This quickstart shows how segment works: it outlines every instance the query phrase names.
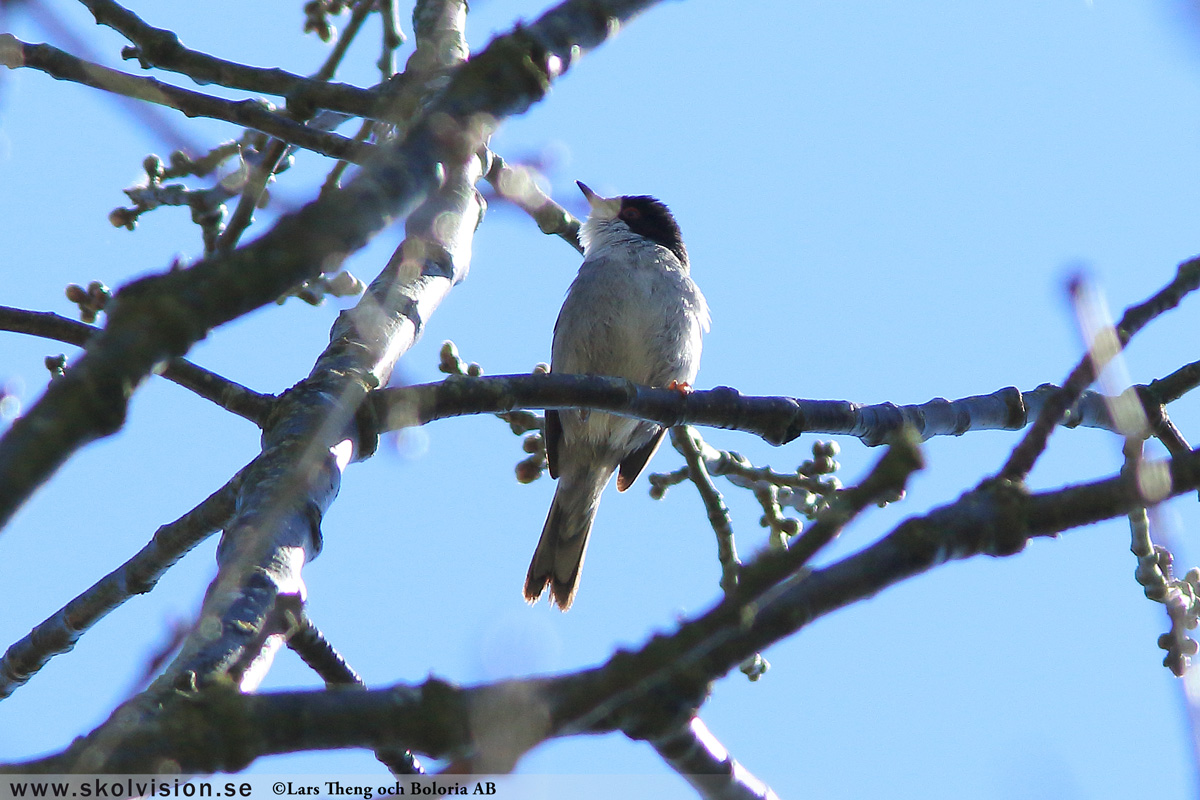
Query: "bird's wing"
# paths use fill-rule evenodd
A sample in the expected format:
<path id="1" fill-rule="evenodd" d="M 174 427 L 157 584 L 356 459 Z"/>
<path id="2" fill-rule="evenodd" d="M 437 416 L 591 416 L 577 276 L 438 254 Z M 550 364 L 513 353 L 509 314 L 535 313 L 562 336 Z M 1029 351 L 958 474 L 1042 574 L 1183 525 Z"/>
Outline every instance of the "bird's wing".
<path id="1" fill-rule="evenodd" d="M 617 481 L 618 491 L 624 492 L 636 479 L 659 447 L 667 429 L 660 426 L 647 443 L 632 452 L 621 461 Z"/>
<path id="2" fill-rule="evenodd" d="M 562 436 L 562 427 L 559 412 L 555 410 L 546 410 L 545 415 L 545 429 L 544 436 L 548 467 L 551 477 L 557 479 L 559 475 L 558 462 L 558 451 Z"/>

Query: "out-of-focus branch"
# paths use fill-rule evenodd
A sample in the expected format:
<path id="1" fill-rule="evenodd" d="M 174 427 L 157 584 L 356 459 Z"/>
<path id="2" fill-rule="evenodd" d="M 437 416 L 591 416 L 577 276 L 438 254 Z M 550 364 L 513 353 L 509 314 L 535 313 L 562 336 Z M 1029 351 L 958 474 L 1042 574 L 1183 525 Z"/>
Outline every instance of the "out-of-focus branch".
<path id="1" fill-rule="evenodd" d="M 693 718 L 669 733 L 649 740 L 660 756 L 694 788 L 703 800 L 779 800 L 778 795 L 768 786 L 753 775 L 727 751 L 698 716 Z"/>
<path id="2" fill-rule="evenodd" d="M 998 475 L 1004 480 L 1024 480 L 1046 447 L 1050 434 L 1067 416 L 1069 410 L 1092 382 L 1104 364 L 1098 364 L 1090 351 L 1073 370 L 1061 390 L 1054 393 L 1041 408 L 1036 421 L 1012 453 Z M 1115 330 L 1114 355 L 1139 331 L 1156 317 L 1177 306 L 1187 294 L 1200 287 L 1200 258 L 1194 258 L 1180 264 L 1174 279 L 1149 299 L 1126 310 Z"/>
<path id="3" fill-rule="evenodd" d="M 295 145 L 335 158 L 358 162 L 364 159 L 370 147 L 334 133 L 323 132 L 288 119 L 278 114 L 265 102 L 258 100 L 230 101 L 167 84 L 152 78 L 138 77 L 85 61 L 47 44 L 27 44 L 6 33 L 0 35 L 0 65 L 13 69 L 23 67 L 41 70 L 55 79 L 70 81 L 105 91 L 175 109 L 190 117 L 202 116 L 221 120 L 257 130 Z"/>
<path id="4" fill-rule="evenodd" d="M 0 438 L 0 525 L 6 522 L 29 495 L 79 447 L 122 427 L 130 394 L 159 362 L 182 355 L 212 329 L 270 302 L 303 281 L 334 268 L 399 215 L 409 212 L 440 183 L 439 163 L 462 164 L 483 146 L 497 121 L 523 111 L 544 97 L 554 79 L 564 73 L 580 54 L 602 43 L 627 19 L 653 4 L 655 0 L 568 0 L 535 21 L 498 38 L 458 70 L 404 136 L 382 147 L 348 184 L 283 217 L 258 239 L 232 252 L 210 257 L 189 268 L 143 278 L 119 290 L 109 311 L 107 328 L 89 342 L 85 355 L 67 375 L 52 383 L 44 396 Z"/>
<path id="5" fill-rule="evenodd" d="M 531 216 L 543 233 L 558 236 L 582 254 L 583 248 L 579 238 L 580 221 L 541 190 L 528 169 L 519 166 L 511 166 L 498 154 L 492 153 L 492 166 L 485 177 L 501 198 L 511 202 Z"/>
<path id="6" fill-rule="evenodd" d="M 405 39 L 400 27 L 400 20 L 398 6 L 395 0 L 379 0 L 379 9 L 382 28 L 381 56 L 377 63 L 383 80 L 389 80 L 395 72 L 395 51 L 404 43 Z"/>
<path id="7" fill-rule="evenodd" d="M 70 651 L 81 636 L 101 619 L 133 596 L 149 592 L 166 570 L 207 537 L 223 527 L 233 514 L 236 494 L 244 470 L 182 517 L 159 528 L 149 543 L 131 558 L 35 627 L 29 634 L 8 648 L 0 660 L 0 698 L 6 697 L 26 682 L 54 656 Z"/>
<path id="8" fill-rule="evenodd" d="M 275 400 L 273 396 L 256 392 L 180 357 L 169 361 L 160 374 L 164 377 L 231 412 L 262 426 Z M 83 347 L 90 338 L 100 332 L 99 328 L 49 312 L 37 312 L 0 306 L 0 330 L 10 331 L 52 339 Z"/>

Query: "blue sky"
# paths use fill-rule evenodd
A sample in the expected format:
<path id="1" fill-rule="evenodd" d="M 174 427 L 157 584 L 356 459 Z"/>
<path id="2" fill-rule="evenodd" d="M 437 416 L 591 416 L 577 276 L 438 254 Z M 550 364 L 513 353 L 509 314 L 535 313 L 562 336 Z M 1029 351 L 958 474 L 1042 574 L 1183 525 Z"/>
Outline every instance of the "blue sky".
<path id="1" fill-rule="evenodd" d="M 698 384 L 817 399 L 910 403 L 1062 381 L 1080 352 L 1061 286 L 1072 266 L 1087 265 L 1117 312 L 1165 285 L 1178 262 L 1200 251 L 1200 26 L 1185 2 L 739 3 L 664 3 L 640 17 L 558 83 L 545 103 L 502 127 L 493 144 L 508 160 L 550 152 L 553 195 L 582 214 L 577 178 L 602 193 L 654 193 L 675 211 L 713 315 Z M 718 682 L 701 716 L 732 753 L 783 796 L 1106 797 L 1196 793 L 1196 772 L 1181 685 L 1160 665 L 1164 612 L 1141 596 L 1126 526 L 1116 521 L 1036 542 L 1016 558 L 955 563 L 817 622 L 765 654 L 773 669 L 756 685 L 736 674 Z M 524 487 L 511 478 L 521 442 L 491 417 L 438 422 L 350 471 L 324 525 L 325 550 L 305 571 L 313 617 L 372 686 L 436 676 L 467 682 L 584 667 L 706 608 L 718 598 L 716 552 L 699 500 L 683 486 L 652 502 L 643 483 L 603 501 L 577 602 L 568 614 L 523 604 L 520 587 L 554 487 L 546 479 Z M 133 234 L 107 224 L 146 154 L 171 147 L 124 104 L 32 72 L 0 74 L 0 224 L 7 305 L 71 314 L 62 287 L 99 278 L 113 287 L 199 251 L 199 234 L 180 209 L 154 211 Z M 257 430 L 169 383 L 153 379 L 137 393 L 124 431 L 83 451 L 0 533 L 0 642 L 6 647 L 220 485 L 257 452 Z M 401 368 L 410 381 L 436 380 L 437 347 L 448 338 L 489 373 L 523 372 L 549 357 L 550 331 L 579 256 L 513 209 L 493 206 L 477 236 L 469 280 L 453 291 Z M 10 760 L 58 749 L 99 722 L 127 692 L 172 620 L 188 620 L 214 570 L 212 540 L 174 567 L 153 594 L 127 603 L 0 706 L 0 758 Z M 308 372 L 340 305 L 312 308 L 292 300 L 216 331 L 192 352 L 194 361 L 262 391 L 281 391 Z M 185 44 L 222 57 L 309 73 L 325 55 L 315 38 L 298 40 L 299 4 L 208 2 L 202 15 L 185 4 L 135 4 L 149 23 L 178 30 Z M 991 431 L 930 442 L 906 502 L 864 516 L 821 560 L 832 560 L 875 540 L 904 518 L 949 501 L 1000 466 L 1019 434 Z M 665 769 L 648 747 L 611 735 L 548 744 L 520 764 L 526 772 L 657 774 Z M 1119 443 L 1099 431 L 1058 431 L 1030 481 L 1039 490 L 1108 475 L 1119 469 Z M 1150 381 L 1195 358 L 1197 298 L 1137 337 L 1126 357 L 1134 381 Z M 64 347 L 7 334 L 0 338 L 0 375 L 32 403 L 46 379 L 42 358 Z M 546 5 L 478 2 L 467 23 L 473 49 Z M 256 771 L 375 772 L 369 754 L 332 753 L 260 761 Z M 745 436 L 712 431 L 708 440 L 784 470 L 808 456 L 811 436 L 779 450 Z M 68 2 L 42 4 L 111 65 L 123 43 Z M 1170 503 L 1161 515 L 1184 569 L 1200 560 L 1187 535 L 1200 521 L 1194 495 Z M 275 192 L 283 204 L 304 202 L 329 163 L 303 154 Z M 740 552 L 749 556 L 766 541 L 753 500 L 728 487 Z M 205 146 L 237 135 L 228 125 L 162 114 L 172 127 Z M 377 29 L 371 25 L 339 79 L 372 83 Z M 389 230 L 348 265 L 361 278 L 373 277 L 402 235 Z M 297 658 L 282 655 L 264 689 L 316 684 Z M 843 439 L 841 480 L 855 482 L 880 454 Z M 2 25 L 30 41 L 67 42 L 11 9 Z M 1171 414 L 1194 441 L 1199 406 L 1186 399 Z M 674 470 L 682 459 L 664 449 L 649 469 Z"/>

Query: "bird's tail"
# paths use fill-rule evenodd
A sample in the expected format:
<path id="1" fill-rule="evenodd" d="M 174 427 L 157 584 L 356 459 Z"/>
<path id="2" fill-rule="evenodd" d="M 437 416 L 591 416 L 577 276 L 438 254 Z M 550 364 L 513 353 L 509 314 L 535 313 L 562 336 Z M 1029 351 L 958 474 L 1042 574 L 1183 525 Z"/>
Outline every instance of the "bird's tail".
<path id="1" fill-rule="evenodd" d="M 526 601 L 536 603 L 549 583 L 553 601 L 565 612 L 571 605 L 579 585 L 580 573 L 601 494 L 615 471 L 611 468 L 597 472 L 594 468 L 577 475 L 565 474 L 561 476 L 543 530 L 528 571 L 524 591 Z"/>

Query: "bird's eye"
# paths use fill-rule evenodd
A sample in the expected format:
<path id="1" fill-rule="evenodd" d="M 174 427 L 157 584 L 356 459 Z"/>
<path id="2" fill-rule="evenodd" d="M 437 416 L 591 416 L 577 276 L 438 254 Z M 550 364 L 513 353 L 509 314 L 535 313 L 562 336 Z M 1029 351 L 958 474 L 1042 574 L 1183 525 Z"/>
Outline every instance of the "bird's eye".
<path id="1" fill-rule="evenodd" d="M 619 215 L 622 219 L 630 221 L 638 219 L 641 215 L 640 211 L 636 207 L 630 206 L 628 207 L 622 208 Z"/>

